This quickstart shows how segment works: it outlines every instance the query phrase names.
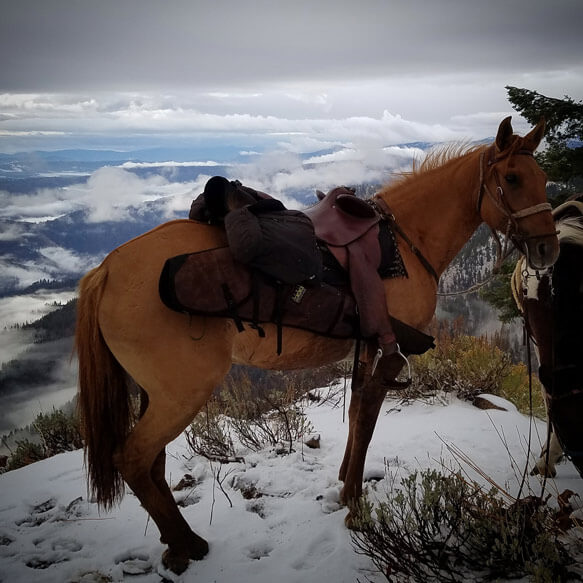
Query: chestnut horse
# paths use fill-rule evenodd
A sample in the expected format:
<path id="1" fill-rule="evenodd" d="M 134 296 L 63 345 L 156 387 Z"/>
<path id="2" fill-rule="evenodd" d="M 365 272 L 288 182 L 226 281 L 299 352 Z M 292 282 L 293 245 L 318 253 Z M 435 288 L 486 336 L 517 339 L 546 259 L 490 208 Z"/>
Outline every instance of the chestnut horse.
<path id="1" fill-rule="evenodd" d="M 220 228 L 184 219 L 166 223 L 116 249 L 80 282 L 76 346 L 79 362 L 79 399 L 90 485 L 97 501 L 107 509 L 120 499 L 126 482 L 159 528 L 162 542 L 168 546 L 163 556 L 164 566 L 177 573 L 186 569 L 190 559 L 200 559 L 209 551 L 207 542 L 194 533 L 181 515 L 165 478 L 165 446 L 186 428 L 234 363 L 279 370 L 305 368 L 345 359 L 353 347 L 353 340 L 328 339 L 299 329 L 283 328 L 283 354 L 276 354 L 276 325 L 265 325 L 265 338 L 249 328 L 239 333 L 230 318 L 190 317 L 167 309 L 158 296 L 158 279 L 167 258 L 226 245 L 225 233 Z M 420 330 L 429 324 L 436 308 L 436 280 L 423 265 L 415 251 L 420 251 L 439 276 L 483 221 L 493 229 L 510 235 L 534 268 L 544 268 L 554 263 L 559 249 L 549 205 L 546 201 L 545 176 L 532 156 L 544 133 L 544 121 L 523 137 L 514 135 L 509 117 L 500 124 L 494 144 L 429 157 L 417 170 L 375 195 L 390 207 L 401 232 L 397 237 L 408 277 L 383 281 L 392 316 Z M 365 455 L 386 390 L 376 374 L 364 389 L 353 392 L 349 409 L 349 428 L 346 450 L 339 477 L 344 483 L 340 499 L 350 506 L 361 494 Z M 140 418 L 134 423 L 131 414 L 132 385 L 141 387 L 143 395 Z"/>
<path id="2" fill-rule="evenodd" d="M 575 199 L 562 204 L 553 211 L 560 245 L 560 255 L 552 268 L 534 270 L 521 259 L 517 262 L 511 281 L 514 298 L 523 316 L 527 330 L 534 341 L 539 362 L 539 374 L 547 407 L 548 436 L 545 445 L 531 473 L 554 477 L 556 474 L 555 465 L 564 453 L 570 458 L 579 472 L 583 477 L 583 432 L 580 425 L 583 411 L 583 334 L 583 201 Z"/>

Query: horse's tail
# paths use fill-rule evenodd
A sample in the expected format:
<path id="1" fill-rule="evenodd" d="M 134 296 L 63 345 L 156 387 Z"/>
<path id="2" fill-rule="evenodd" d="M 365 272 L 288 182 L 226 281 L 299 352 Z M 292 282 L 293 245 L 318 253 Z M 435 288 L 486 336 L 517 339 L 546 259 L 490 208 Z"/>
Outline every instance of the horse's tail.
<path id="1" fill-rule="evenodd" d="M 75 347 L 78 358 L 79 380 L 78 406 L 80 422 L 85 444 L 85 460 L 89 479 L 90 491 L 99 505 L 109 508 L 122 499 L 124 491 L 124 483 L 121 475 L 114 463 L 114 454 L 127 436 L 131 423 L 131 412 L 130 395 L 128 389 L 128 376 L 113 355 L 105 342 L 98 323 L 98 310 L 108 276 L 106 264 L 102 264 L 85 275 L 80 282 L 75 339 Z"/>

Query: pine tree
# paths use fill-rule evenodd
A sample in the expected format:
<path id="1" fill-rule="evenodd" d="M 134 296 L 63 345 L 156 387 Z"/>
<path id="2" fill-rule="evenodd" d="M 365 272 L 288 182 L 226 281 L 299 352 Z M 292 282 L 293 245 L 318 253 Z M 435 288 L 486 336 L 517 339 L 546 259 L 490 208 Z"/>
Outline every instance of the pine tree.
<path id="1" fill-rule="evenodd" d="M 583 102 L 574 100 L 567 96 L 562 99 L 552 98 L 531 90 L 507 86 L 508 98 L 514 108 L 528 121 L 534 125 L 544 116 L 546 123 L 546 139 L 548 147 L 545 151 L 537 155 L 537 160 L 548 176 L 550 180 L 563 183 L 566 193 L 572 193 L 583 186 Z"/>

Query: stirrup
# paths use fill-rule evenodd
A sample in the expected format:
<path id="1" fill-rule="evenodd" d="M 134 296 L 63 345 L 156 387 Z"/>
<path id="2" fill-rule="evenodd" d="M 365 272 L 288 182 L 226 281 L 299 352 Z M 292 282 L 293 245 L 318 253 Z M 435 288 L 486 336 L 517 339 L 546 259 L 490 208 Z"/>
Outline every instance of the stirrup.
<path id="1" fill-rule="evenodd" d="M 396 351 L 392 353 L 399 356 L 404 360 L 407 367 L 407 377 L 405 381 L 397 381 L 395 378 L 393 381 L 396 387 L 405 387 L 410 385 L 412 381 L 411 368 L 410 362 L 406 356 L 401 352 L 400 346 L 397 342 L 396 347 Z M 383 355 L 383 350 L 379 347 L 377 350 L 373 361 L 371 373 L 371 378 L 374 374 L 380 359 Z"/>
<path id="2" fill-rule="evenodd" d="M 402 382 L 407 383 L 407 386 L 411 383 L 412 379 L 411 370 L 411 366 L 409 361 L 407 357 L 401 352 L 399 344 L 397 342 L 397 349 L 396 354 L 398 354 L 404 360 L 406 365 L 407 365 L 407 380 Z M 399 382 L 397 381 L 395 380 L 395 382 Z"/>

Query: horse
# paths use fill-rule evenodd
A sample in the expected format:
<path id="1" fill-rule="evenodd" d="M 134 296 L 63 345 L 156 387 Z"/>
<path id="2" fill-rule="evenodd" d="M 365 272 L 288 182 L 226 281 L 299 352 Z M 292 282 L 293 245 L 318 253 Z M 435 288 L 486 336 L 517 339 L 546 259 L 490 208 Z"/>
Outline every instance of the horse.
<path id="1" fill-rule="evenodd" d="M 539 363 L 539 374 L 547 407 L 547 439 L 531 473 L 552 477 L 556 475 L 556 464 L 566 453 L 583 478 L 583 434 L 579 429 L 583 402 L 583 369 L 581 362 L 583 351 L 583 269 L 583 201 L 575 199 L 565 202 L 552 211 L 556 222 L 560 247 L 559 257 L 553 266 L 540 270 L 528 266 L 523 257 L 519 259 L 511 278 L 511 285 L 514 298 L 523 318 L 529 336 L 533 339 Z"/>
<path id="2" fill-rule="evenodd" d="M 115 249 L 80 281 L 75 344 L 79 365 L 79 412 L 84 434 L 86 463 L 91 493 L 100 506 L 109 509 L 122 498 L 125 484 L 130 487 L 157 526 L 166 548 L 161 563 L 176 574 L 184 571 L 192 560 L 202 559 L 209 550 L 208 542 L 194 532 L 180 513 L 165 477 L 165 446 L 188 426 L 234 363 L 279 370 L 308 368 L 345 359 L 354 348 L 354 339 L 333 339 L 292 327 L 284 327 L 281 355 L 277 353 L 277 325 L 267 324 L 261 337 L 248 325 L 240 332 L 230 318 L 191 316 L 169 310 L 160 300 L 157 281 L 167 258 L 227 245 L 223 228 L 185 219 L 167 222 Z M 481 223 L 510 236 L 527 257 L 532 269 L 543 269 L 555 263 L 559 248 L 545 189 L 546 177 L 532 156 L 544 134 L 543 119 L 524 137 L 514 134 L 510 116 L 500 123 L 494 143 L 430 155 L 420 166 L 380 190 L 371 201 L 390 206 L 391 220 L 399 226 L 396 236 L 408 277 L 383 280 L 387 304 L 392 316 L 421 331 L 430 323 L 436 308 L 437 280 L 426 266 L 430 264 L 439 277 Z M 351 511 L 361 495 L 365 456 L 387 388 L 376 373 L 366 385 L 351 392 L 346 450 L 338 475 L 343 484 L 339 498 Z M 139 414 L 133 416 L 136 386 L 142 394 Z"/>

